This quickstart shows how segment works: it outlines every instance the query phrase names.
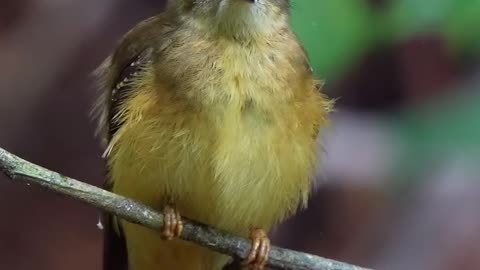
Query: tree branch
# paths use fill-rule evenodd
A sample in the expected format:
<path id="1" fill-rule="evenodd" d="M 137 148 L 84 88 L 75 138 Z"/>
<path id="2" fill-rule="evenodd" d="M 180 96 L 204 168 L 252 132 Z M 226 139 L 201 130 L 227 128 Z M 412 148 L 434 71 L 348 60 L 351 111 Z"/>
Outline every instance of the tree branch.
<path id="1" fill-rule="evenodd" d="M 53 191 L 81 201 L 129 221 L 156 230 L 161 230 L 163 223 L 163 215 L 149 207 L 131 200 L 96 187 L 73 179 L 41 167 L 20 158 L 0 148 L 0 170 L 13 180 L 22 180 L 28 183 L 36 184 Z M 180 237 L 181 239 L 192 242 L 215 251 L 237 258 L 245 258 L 250 251 L 251 245 L 249 240 L 221 231 L 183 217 L 184 223 L 184 228 Z M 272 247 L 267 266 L 274 269 L 297 270 L 368 270 L 368 269 L 300 252 L 276 247 Z"/>

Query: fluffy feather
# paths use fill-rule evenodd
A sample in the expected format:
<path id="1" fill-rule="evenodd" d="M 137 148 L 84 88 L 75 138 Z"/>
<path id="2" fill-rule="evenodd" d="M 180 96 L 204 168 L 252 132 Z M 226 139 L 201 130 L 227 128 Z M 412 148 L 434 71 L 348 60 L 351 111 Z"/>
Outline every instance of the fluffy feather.
<path id="1" fill-rule="evenodd" d="M 277 16 L 288 16 L 279 4 L 285 0 L 259 0 L 267 11 L 261 21 L 272 20 L 271 27 L 255 33 L 231 20 L 222 26 L 233 31 L 240 31 L 241 35 L 205 28 L 194 7 L 184 6 L 185 14 L 179 14 L 178 6 L 165 14 L 143 23 L 127 34 L 114 55 L 101 69 L 106 95 L 103 126 L 119 126 L 109 138 L 108 165 L 112 191 L 160 209 L 167 203 L 173 203 L 182 215 L 246 237 L 252 227 L 258 227 L 269 230 L 306 204 L 317 159 L 316 137 L 320 129 L 326 125 L 331 103 L 317 90 L 318 82 L 313 79 L 304 50 L 288 27 L 288 21 Z M 219 270 L 229 261 L 227 257 L 179 240 L 161 241 L 159 233 L 122 221 L 121 226 L 126 239 L 129 260 L 133 270 L 173 269 L 196 270 Z M 119 110 L 113 116 L 107 117 L 116 105 L 111 103 L 112 92 L 125 65 L 148 50 L 152 51 L 145 65 L 128 83 L 129 93 L 121 102 Z M 241 0 L 206 0 L 207 3 L 235 2 Z"/>

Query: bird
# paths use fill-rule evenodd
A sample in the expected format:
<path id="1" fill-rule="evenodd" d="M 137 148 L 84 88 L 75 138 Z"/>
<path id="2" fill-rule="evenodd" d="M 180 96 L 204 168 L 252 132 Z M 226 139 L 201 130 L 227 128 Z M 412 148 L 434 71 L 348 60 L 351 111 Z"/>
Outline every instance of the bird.
<path id="1" fill-rule="evenodd" d="M 314 77 L 307 53 L 290 26 L 290 0 L 169 0 L 164 11 L 137 24 L 123 36 L 112 53 L 96 70 L 100 94 L 96 108 L 99 126 L 98 132 L 104 142 L 107 173 L 104 188 L 147 205 L 165 213 L 165 224 L 162 230 L 154 231 L 107 214 L 102 217 L 104 229 L 103 270 L 158 270 L 167 269 L 190 270 L 221 270 L 233 260 L 229 257 L 179 239 L 183 227 L 182 216 L 252 240 L 252 250 L 241 263 L 242 268 L 258 270 L 265 268 L 270 248 L 269 231 L 306 205 L 311 192 L 314 173 L 320 161 L 317 139 L 329 124 L 329 114 L 334 103 L 322 91 L 321 82 Z"/>

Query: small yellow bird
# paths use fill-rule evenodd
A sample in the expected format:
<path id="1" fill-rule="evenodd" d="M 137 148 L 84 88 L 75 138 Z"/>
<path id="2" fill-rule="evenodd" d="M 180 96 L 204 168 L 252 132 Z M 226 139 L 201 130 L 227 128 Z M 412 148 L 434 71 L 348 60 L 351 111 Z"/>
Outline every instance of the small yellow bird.
<path id="1" fill-rule="evenodd" d="M 189 218 L 238 235 L 252 238 L 254 247 L 243 265 L 253 269 L 264 269 L 270 247 L 266 233 L 302 206 L 306 205 L 317 160 L 316 136 L 328 122 L 327 115 L 333 103 L 320 93 L 320 84 L 314 78 L 305 52 L 289 25 L 289 0 L 170 0 L 165 12 L 138 24 L 122 40 L 113 55 L 106 60 L 98 70 L 103 96 L 100 102 L 100 126 L 107 145 L 105 155 L 108 162 L 108 180 L 105 187 L 114 192 L 141 202 L 166 213 L 166 224 L 163 232 L 156 232 L 111 216 L 105 216 L 105 270 L 210 270 L 220 270 L 228 263 L 229 257 L 178 239 L 182 229 L 180 214 Z"/>

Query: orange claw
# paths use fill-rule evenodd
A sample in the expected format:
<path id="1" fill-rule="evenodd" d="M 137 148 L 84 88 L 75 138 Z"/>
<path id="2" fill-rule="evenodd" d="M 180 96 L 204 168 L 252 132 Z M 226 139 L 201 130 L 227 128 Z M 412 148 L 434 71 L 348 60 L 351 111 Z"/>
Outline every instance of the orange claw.
<path id="1" fill-rule="evenodd" d="M 263 270 L 268 260 L 269 253 L 271 248 L 270 241 L 267 235 L 264 230 L 260 229 L 255 229 L 251 231 L 250 237 L 253 241 L 251 250 L 247 258 L 243 262 L 244 265 L 249 266 L 250 269 L 255 270 Z"/>
<path id="2" fill-rule="evenodd" d="M 182 222 L 180 213 L 175 209 L 168 205 L 164 207 L 164 224 L 162 232 L 162 237 L 166 240 L 171 240 L 175 238 L 180 236 L 183 229 L 183 222 Z"/>

